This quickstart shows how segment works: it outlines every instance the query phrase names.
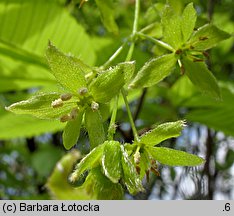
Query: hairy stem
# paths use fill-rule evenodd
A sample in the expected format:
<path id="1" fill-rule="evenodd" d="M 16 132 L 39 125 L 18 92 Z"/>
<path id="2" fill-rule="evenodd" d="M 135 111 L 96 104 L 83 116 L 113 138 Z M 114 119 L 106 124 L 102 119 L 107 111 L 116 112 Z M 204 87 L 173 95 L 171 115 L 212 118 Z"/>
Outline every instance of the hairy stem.
<path id="1" fill-rule="evenodd" d="M 122 44 L 115 52 L 104 64 L 102 67 L 105 68 L 109 66 L 112 62 L 122 51 L 127 43 L 128 42 L 126 42 Z"/>
<path id="2" fill-rule="evenodd" d="M 139 36 L 147 39 L 164 48 L 172 52 L 173 52 L 175 51 L 173 47 L 172 47 L 168 44 L 162 41 L 156 39 L 152 37 L 147 35 L 140 32 L 138 32 L 137 35 Z"/>
<path id="3" fill-rule="evenodd" d="M 121 90 L 121 91 L 125 104 L 129 119 L 130 123 L 130 124 L 132 128 L 134 139 L 137 143 L 138 142 L 140 141 L 137 130 L 135 126 L 135 125 L 131 112 L 127 98 L 126 93 L 124 89 Z"/>
<path id="4" fill-rule="evenodd" d="M 113 109 L 111 118 L 108 130 L 108 134 L 107 136 L 108 140 L 113 140 L 113 136 L 114 136 L 116 130 L 116 126 L 115 123 L 117 114 L 118 106 L 119 95 L 118 95 L 115 97 L 115 101 Z"/>

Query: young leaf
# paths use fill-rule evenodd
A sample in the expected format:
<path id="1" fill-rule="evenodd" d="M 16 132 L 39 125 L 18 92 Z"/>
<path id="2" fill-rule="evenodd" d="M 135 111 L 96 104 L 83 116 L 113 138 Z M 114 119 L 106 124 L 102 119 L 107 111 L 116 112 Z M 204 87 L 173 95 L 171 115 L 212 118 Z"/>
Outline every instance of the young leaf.
<path id="1" fill-rule="evenodd" d="M 163 147 L 148 147 L 147 149 L 149 153 L 153 158 L 163 164 L 170 166 L 196 166 L 200 165 L 204 163 L 204 159 L 201 158 L 195 155 L 191 154 L 181 151 Z"/>
<path id="2" fill-rule="evenodd" d="M 91 83 L 89 88 L 91 93 L 96 101 L 103 103 L 109 102 L 118 92 L 119 94 L 120 89 L 124 86 L 125 82 L 125 76 L 123 68 L 123 66 L 118 66 L 117 64 L 117 66 L 106 71 L 105 71 L 102 73 Z"/>
<path id="3" fill-rule="evenodd" d="M 90 108 L 89 107 L 86 111 L 85 116 L 85 122 L 86 128 L 88 132 L 91 149 L 92 149 L 101 144 L 106 140 L 105 133 L 103 126 L 102 118 L 99 111 L 94 111 Z"/>
<path id="4" fill-rule="evenodd" d="M 215 26 L 210 24 L 208 24 L 201 27 L 194 33 L 189 41 L 189 44 L 197 50 L 206 50 L 211 48 L 217 44 L 218 43 L 230 37 L 231 36 L 227 33 L 221 30 Z"/>
<path id="5" fill-rule="evenodd" d="M 80 176 L 82 174 L 87 170 L 91 170 L 89 169 L 96 167 L 99 163 L 101 159 L 101 157 L 103 153 L 103 151 L 105 144 L 101 145 L 99 145 L 99 146 L 95 148 L 88 154 L 77 164 L 75 169 L 70 177 L 70 181 L 75 182 Z"/>
<path id="6" fill-rule="evenodd" d="M 193 28 L 194 29 L 197 17 L 196 11 L 193 6 L 193 3 L 189 3 L 184 10 L 182 15 L 181 24 L 181 28 L 183 37 L 183 41 L 184 43 L 189 39 L 193 32 Z"/>
<path id="7" fill-rule="evenodd" d="M 149 87 L 156 84 L 162 80 L 169 75 L 175 65 L 175 64 L 177 60 L 175 56 L 175 54 L 168 54 L 151 60 L 146 63 L 140 70 L 134 79 L 130 84 L 129 87 L 132 88 L 145 87 Z"/>
<path id="8" fill-rule="evenodd" d="M 163 29 L 163 41 L 169 44 L 174 48 L 176 49 L 180 47 L 181 46 L 183 42 L 182 38 L 181 25 L 181 17 L 177 14 L 175 12 L 172 7 L 171 7 L 167 5 L 164 10 L 163 12 L 161 21 Z"/>
<path id="9" fill-rule="evenodd" d="M 140 140 L 141 140 L 141 143 L 143 143 L 147 145 L 148 146 L 154 146 L 167 139 L 174 137 L 178 137 L 181 133 L 182 130 L 185 125 L 185 121 L 181 121 L 180 119 L 180 121 L 164 123 L 165 124 L 161 124 L 154 129 L 142 136 Z"/>
<path id="10" fill-rule="evenodd" d="M 45 119 L 53 119 L 58 118 L 65 114 L 66 114 L 73 108 L 77 106 L 75 101 L 70 103 L 64 103 L 62 107 L 53 108 L 51 105 L 52 101 L 56 100 L 60 97 L 60 93 L 46 93 L 44 94 L 39 94 L 34 96 L 27 100 L 15 103 L 8 107 L 6 107 L 6 110 L 10 111 L 17 114 L 28 114 L 38 118 Z"/>
<path id="11" fill-rule="evenodd" d="M 114 34 L 118 34 L 118 27 L 115 21 L 114 14 L 114 10 L 113 1 L 111 0 L 104 0 L 106 1 L 99 0 L 95 0 L 98 7 L 101 13 L 101 16 L 103 24 L 104 24 L 108 31 L 114 33 Z"/>
<path id="12" fill-rule="evenodd" d="M 73 120 L 68 121 L 63 132 L 63 144 L 65 148 L 66 149 L 68 150 L 76 144 L 80 134 L 80 130 L 82 122 L 83 115 L 83 111 L 79 111 L 76 118 Z"/>
<path id="13" fill-rule="evenodd" d="M 150 160 L 149 155 L 147 151 L 143 151 L 145 152 L 141 153 L 140 161 L 139 165 L 140 169 L 140 179 L 143 179 L 147 170 L 150 168 Z"/>
<path id="14" fill-rule="evenodd" d="M 50 42 L 49 44 L 46 52 L 46 56 L 52 73 L 60 84 L 67 88 L 74 93 L 77 93 L 77 90 L 83 87 L 86 87 L 85 72 L 86 71 L 83 71 L 84 67 L 84 63 L 80 63 L 81 61 L 82 60 L 77 61 L 74 57 L 66 55 L 60 51 L 53 45 Z"/>
<path id="15" fill-rule="evenodd" d="M 124 173 L 123 179 L 126 186 L 128 190 L 131 194 L 135 194 L 138 192 L 143 191 L 143 188 L 142 183 L 139 176 L 136 171 L 136 169 L 134 165 L 129 158 L 129 157 L 126 151 L 125 151 L 123 146 L 121 146 L 122 156 L 122 160 L 123 175 Z"/>
<path id="16" fill-rule="evenodd" d="M 119 180 L 122 174 L 121 155 L 120 143 L 116 141 L 106 141 L 102 158 L 102 165 L 105 176 L 106 176 L 114 183 L 118 183 Z"/>
<path id="17" fill-rule="evenodd" d="M 194 62 L 191 60 L 187 58 L 184 58 L 182 61 L 183 64 L 186 72 L 185 71 L 186 74 L 194 85 L 201 91 L 214 98 L 220 99 L 221 95 L 220 94 L 220 90 L 217 82 L 215 77 L 213 75 L 207 68 L 207 67 L 204 62 Z"/>
<path id="18" fill-rule="evenodd" d="M 131 79 L 134 73 L 135 67 L 135 61 L 130 61 L 132 62 L 124 62 L 117 65 L 119 66 L 123 69 L 124 75 L 125 84 L 126 83 L 128 83 Z"/>
<path id="19" fill-rule="evenodd" d="M 102 172 L 101 167 L 97 167 L 93 169 L 92 169 L 87 177 L 85 182 L 84 183 L 81 188 L 86 190 L 88 192 L 87 193 L 91 195 L 97 199 L 102 200 L 119 200 L 123 199 L 123 190 L 121 184 L 117 183 L 114 183 L 107 178 Z"/>

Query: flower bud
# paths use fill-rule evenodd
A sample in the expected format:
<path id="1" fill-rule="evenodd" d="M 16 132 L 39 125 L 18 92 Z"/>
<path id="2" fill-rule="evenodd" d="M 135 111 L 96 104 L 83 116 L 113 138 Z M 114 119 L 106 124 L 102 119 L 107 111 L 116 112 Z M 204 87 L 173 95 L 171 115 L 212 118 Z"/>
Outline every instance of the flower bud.
<path id="1" fill-rule="evenodd" d="M 60 117 L 60 122 L 66 122 L 70 120 L 71 119 L 70 115 L 67 114 Z"/>
<path id="2" fill-rule="evenodd" d="M 83 87 L 79 89 L 78 92 L 79 95 L 84 96 L 86 93 L 87 95 L 88 89 L 85 87 Z"/>
<path id="3" fill-rule="evenodd" d="M 57 108 L 63 106 L 63 102 L 60 97 L 59 99 L 57 99 L 53 101 L 52 101 L 51 105 L 53 108 Z"/>
<path id="4" fill-rule="evenodd" d="M 97 111 L 99 108 L 99 104 L 93 101 L 91 104 L 91 108 L 93 111 Z"/>
<path id="5" fill-rule="evenodd" d="M 61 100 L 64 101 L 70 100 L 72 98 L 72 94 L 68 93 L 64 93 L 66 94 L 62 94 L 60 97 Z"/>
<path id="6" fill-rule="evenodd" d="M 78 114 L 78 108 L 73 108 L 71 112 L 70 113 L 70 117 L 72 120 L 76 119 L 76 118 Z"/>
<path id="7" fill-rule="evenodd" d="M 134 155 L 134 162 L 137 164 L 141 163 L 140 162 L 140 152 L 136 152 Z"/>

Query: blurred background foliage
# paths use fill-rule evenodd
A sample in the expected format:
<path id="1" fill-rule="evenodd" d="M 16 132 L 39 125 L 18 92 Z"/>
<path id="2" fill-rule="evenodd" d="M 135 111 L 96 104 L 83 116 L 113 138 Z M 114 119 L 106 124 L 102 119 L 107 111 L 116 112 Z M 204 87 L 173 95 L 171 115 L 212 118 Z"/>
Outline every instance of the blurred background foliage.
<path id="1" fill-rule="evenodd" d="M 102 8 L 96 6 L 98 1 L 89 0 L 79 7 L 80 1 L 60 0 L 0 0 L 0 199 L 89 199 L 89 194 L 69 184 L 67 178 L 75 163 L 81 159 L 83 154 L 87 152 L 87 136 L 84 130 L 76 146 L 72 151 L 66 152 L 62 145 L 61 132 L 64 125 L 57 122 L 40 120 L 27 116 L 14 115 L 5 111 L 4 107 L 26 98 L 38 91 L 53 91 L 58 88 L 49 71 L 44 54 L 49 39 L 62 51 L 73 54 L 91 65 L 101 66 L 126 39 L 131 33 L 134 11 L 134 0 L 108 0 L 112 14 L 112 22 L 109 26 L 100 18 L 103 13 Z M 160 176 L 151 175 L 149 182 L 144 182 L 146 191 L 133 197 L 127 194 L 125 199 L 234 199 L 234 70 L 233 36 L 209 51 L 207 63 L 219 82 L 222 94 L 222 101 L 216 101 L 198 92 L 186 77 L 180 75 L 179 69 L 159 84 L 146 90 L 136 90 L 129 93 L 133 115 L 140 133 L 144 133 L 155 124 L 185 118 L 188 124 L 181 137 L 167 141 L 164 145 L 196 154 L 206 159 L 205 165 L 197 168 L 187 168 L 159 166 Z M 234 2 L 230 0 L 194 0 L 194 5 L 198 13 L 197 27 L 209 22 L 213 23 L 223 30 L 232 34 L 234 29 L 233 21 L 234 15 L 231 10 L 234 6 Z M 147 0 L 141 2 L 140 27 L 151 26 L 144 31 L 149 35 L 159 39 L 163 36 L 160 24 L 160 16 L 165 3 L 169 2 L 179 14 L 185 5 L 192 1 L 186 0 L 175 1 L 171 0 Z M 138 69 L 150 58 L 164 54 L 166 51 L 147 40 L 142 40 L 137 44 L 133 58 L 136 62 Z M 131 142 L 132 134 L 125 109 L 120 99 L 118 114 L 118 128 L 116 138 L 121 141 Z M 128 48 L 113 63 L 124 61 Z"/>

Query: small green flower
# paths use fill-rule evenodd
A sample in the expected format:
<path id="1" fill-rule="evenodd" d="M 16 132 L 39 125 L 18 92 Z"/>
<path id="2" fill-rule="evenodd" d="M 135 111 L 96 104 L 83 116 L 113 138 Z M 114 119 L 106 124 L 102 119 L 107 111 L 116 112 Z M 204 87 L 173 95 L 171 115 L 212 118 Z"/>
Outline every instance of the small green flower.
<path id="1" fill-rule="evenodd" d="M 70 55 L 66 55 L 59 51 L 56 47 L 49 43 L 46 55 L 52 73 L 58 82 L 63 88 L 63 92 L 44 93 L 38 94 L 27 100 L 15 103 L 8 107 L 6 109 L 17 114 L 29 114 L 38 118 L 45 119 L 56 119 L 66 123 L 66 124 L 63 134 L 63 143 L 65 148 L 69 149 L 76 144 L 78 138 L 80 133 L 80 128 L 84 119 L 86 127 L 88 131 L 90 140 L 91 149 L 105 141 L 105 135 L 103 125 L 102 112 L 110 101 L 130 79 L 133 74 L 135 66 L 135 62 L 129 62 L 121 63 L 107 70 L 101 70 L 88 66 L 80 60 Z"/>

